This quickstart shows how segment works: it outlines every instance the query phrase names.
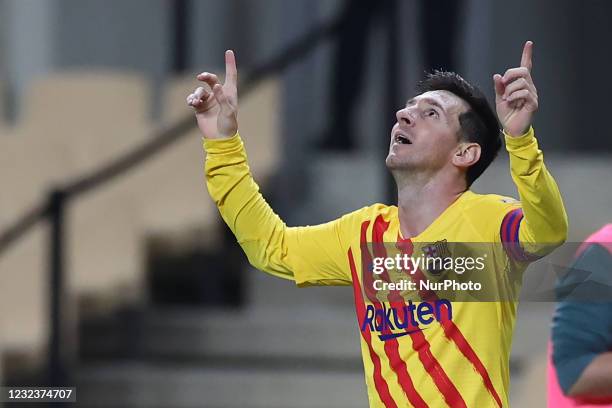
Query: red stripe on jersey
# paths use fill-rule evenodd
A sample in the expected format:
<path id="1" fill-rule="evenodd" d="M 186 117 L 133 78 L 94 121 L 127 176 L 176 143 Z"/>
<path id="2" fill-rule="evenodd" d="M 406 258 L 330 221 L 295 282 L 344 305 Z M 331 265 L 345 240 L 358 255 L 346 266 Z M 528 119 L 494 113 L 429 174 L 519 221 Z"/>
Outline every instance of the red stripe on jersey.
<path id="1" fill-rule="evenodd" d="M 419 359 L 433 380 L 436 386 L 442 394 L 448 406 L 454 408 L 466 407 L 466 404 L 457 388 L 452 381 L 447 375 L 442 367 L 431 351 L 431 346 L 422 332 L 410 329 L 411 333 L 409 335 L 412 341 L 412 347 L 418 353 Z M 404 315 L 404 311 L 403 307 L 405 303 L 400 304 L 391 304 L 400 311 L 402 322 L 408 317 Z M 407 327 L 406 331 L 410 331 Z"/>
<path id="2" fill-rule="evenodd" d="M 389 365 L 396 374 L 399 383 L 411 404 L 416 407 L 421 407 L 426 408 L 427 405 L 415 388 L 408 372 L 407 366 L 405 362 L 401 357 L 399 353 L 399 342 L 395 339 L 390 339 L 385 342 L 384 347 L 385 353 L 389 361 Z M 376 292 L 373 287 L 373 279 L 371 273 L 365 273 L 372 264 L 372 256 L 367 247 L 367 228 L 369 225 L 369 221 L 365 221 L 362 225 L 361 232 L 361 248 L 362 270 L 365 284 L 370 285 L 369 291 L 366 287 L 366 293 L 371 294 L 370 299 L 376 308 L 383 308 L 376 296 Z M 356 271 L 354 271 L 355 266 L 352 257 L 352 251 L 349 250 L 349 256 L 354 285 L 356 306 L 358 301 L 361 303 L 361 313 L 358 312 L 358 323 L 360 327 L 365 317 L 365 306 L 362 298 Z M 381 251 L 382 240 L 376 242 L 372 242 L 374 252 L 379 256 L 384 256 L 387 254 Z M 387 270 L 380 276 L 387 281 L 390 281 Z M 378 224 L 377 229 L 383 228 L 382 233 L 388 226 L 388 222 L 386 226 Z M 391 333 L 388 327 L 384 329 L 383 334 Z M 366 331 L 369 333 L 369 326 Z"/>
<path id="3" fill-rule="evenodd" d="M 384 241 L 384 234 L 388 228 L 390 222 L 386 222 L 381 215 L 378 215 L 374 223 L 372 230 L 372 244 L 375 257 L 387 258 L 388 256 Z M 394 302 L 403 302 L 403 298 L 398 290 L 393 290 L 388 295 L 388 300 Z M 390 280 L 388 272 L 385 267 L 385 272 L 381 275 L 385 277 L 388 283 Z M 371 262 L 371 258 L 366 261 Z"/>
<path id="4" fill-rule="evenodd" d="M 409 335 L 412 341 L 412 348 L 418 353 L 419 359 L 441 393 L 448 406 L 453 408 L 466 407 L 466 404 L 457 388 L 455 386 L 431 351 L 430 345 L 421 331 L 415 331 L 414 328 L 407 328 L 405 330 L 410 333 Z M 405 302 L 400 303 L 394 302 L 391 305 L 396 308 L 400 317 L 403 323 L 408 318 L 404 313 Z"/>
<path id="5" fill-rule="evenodd" d="M 371 360 L 374 366 L 374 375 L 373 373 L 375 387 L 385 407 L 393 407 L 397 408 L 397 406 L 391 395 L 387 384 L 381 373 L 381 363 L 380 358 L 376 353 L 371 344 L 371 335 L 370 328 L 366 327 L 361 333 L 367 344 Z M 354 261 L 352 251 L 350 248 L 348 252 L 349 263 L 351 271 L 353 283 L 355 304 L 358 318 L 358 327 L 365 318 L 365 306 Z"/>
<path id="6" fill-rule="evenodd" d="M 491 380 L 487 370 L 467 340 L 456 325 L 450 320 L 443 320 L 442 324 L 446 336 L 455 343 L 464 356 L 469 360 L 480 375 L 487 389 L 491 394 L 500 408 L 502 407 L 502 402 Z"/>
<path id="7" fill-rule="evenodd" d="M 446 337 L 454 342 L 463 355 L 467 358 L 482 378 L 484 385 L 495 400 L 499 407 L 502 407 L 502 402 L 495 388 L 485 367 L 469 343 L 465 338 L 458 327 L 454 323 L 452 320 L 441 320 L 441 324 L 443 328 Z M 420 269 L 416 269 L 414 274 L 410 275 L 419 287 L 421 281 L 426 279 L 423 273 Z M 435 292 L 431 291 L 428 291 L 423 294 L 427 296 L 427 301 L 435 301 L 440 299 Z M 408 253 L 408 255 L 412 255 L 412 253 Z"/>
<path id="8" fill-rule="evenodd" d="M 409 335 L 412 341 L 412 347 L 417 353 L 424 368 L 429 375 L 449 406 L 455 408 L 460 408 L 467 407 L 461 395 L 431 351 L 431 347 L 422 332 L 407 327 L 405 332 L 410 332 Z M 380 214 L 376 219 L 372 231 L 373 248 L 380 252 L 375 252 L 375 256 L 386 258 L 387 254 L 383 236 L 389 225 Z M 404 313 L 405 302 L 398 291 L 391 291 L 388 296 L 388 300 L 401 318 L 403 323 L 407 317 Z M 394 349 L 399 359 L 398 347 L 399 349 L 399 344 L 394 344 L 394 347 L 387 347 L 390 340 L 385 341 L 385 349 L 389 357 L 389 349 Z M 402 365 L 405 366 L 405 362 L 400 359 Z M 398 343 L 397 340 L 393 339 L 394 343 Z"/>
<path id="9" fill-rule="evenodd" d="M 374 288 L 372 271 L 371 273 L 370 269 L 373 265 L 373 264 L 368 247 L 367 236 L 366 238 L 368 228 L 370 223 L 369 221 L 364 221 L 361 226 L 360 237 L 360 242 L 362 258 L 362 277 L 364 285 L 364 290 L 367 298 L 372 302 L 377 302 L 377 292 Z M 382 280 L 390 281 L 386 271 L 381 276 Z M 367 261 L 364 261 L 364 256 L 367 256 Z"/>
<path id="10" fill-rule="evenodd" d="M 462 398 L 459 392 L 431 352 L 430 345 L 421 331 L 408 334 L 411 338 L 413 348 L 417 353 L 426 371 L 430 376 L 448 404 L 452 407 L 465 407 L 465 403 Z M 389 224 L 379 215 L 376 219 L 372 231 L 372 241 L 376 257 L 387 257 L 387 252 L 384 246 L 384 234 L 387 229 Z M 396 363 L 389 352 L 393 351 L 401 363 L 398 363 L 402 369 L 398 372 L 398 379 L 401 379 L 401 373 L 403 375 L 405 363 L 399 355 L 399 342 L 395 339 L 390 339 L 385 342 L 385 350 L 390 359 L 392 366 Z M 391 291 L 387 299 L 400 315 L 404 322 L 406 318 L 403 308 L 406 304 L 398 291 Z M 368 253 L 364 259 L 366 263 L 372 262 Z M 414 329 L 406 328 L 406 331 L 409 332 Z"/>
<path id="11" fill-rule="evenodd" d="M 397 375 L 398 382 L 412 405 L 417 408 L 426 408 L 429 407 L 419 394 L 414 385 L 408 371 L 406 363 L 400 356 L 399 351 L 399 342 L 395 339 L 391 339 L 384 342 L 385 353 L 389 356 L 389 362 L 392 369 Z M 383 333 L 390 333 L 390 329 L 386 328 Z"/>

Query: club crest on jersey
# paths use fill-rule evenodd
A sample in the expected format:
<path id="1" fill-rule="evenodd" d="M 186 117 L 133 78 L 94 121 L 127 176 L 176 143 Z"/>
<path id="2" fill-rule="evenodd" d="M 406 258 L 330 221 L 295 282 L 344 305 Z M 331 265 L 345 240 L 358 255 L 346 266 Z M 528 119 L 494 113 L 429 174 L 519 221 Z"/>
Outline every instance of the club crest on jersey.
<path id="1" fill-rule="evenodd" d="M 448 243 L 446 239 L 443 240 L 439 241 L 426 245 L 422 248 L 422 252 L 425 258 L 434 258 L 432 259 L 440 258 L 442 262 L 426 262 L 427 266 L 426 268 L 429 273 L 433 275 L 438 276 L 442 274 L 446 270 L 442 267 L 451 256 L 450 251 L 448 247 Z"/>

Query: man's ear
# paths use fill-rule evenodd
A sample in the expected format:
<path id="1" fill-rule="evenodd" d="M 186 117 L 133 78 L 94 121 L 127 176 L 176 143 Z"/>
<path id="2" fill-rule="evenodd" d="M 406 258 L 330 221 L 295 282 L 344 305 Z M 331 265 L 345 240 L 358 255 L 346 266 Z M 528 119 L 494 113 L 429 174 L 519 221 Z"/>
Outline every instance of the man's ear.
<path id="1" fill-rule="evenodd" d="M 467 168 L 475 164 L 479 160 L 481 153 L 481 148 L 479 144 L 475 143 L 460 143 L 457 148 L 452 158 L 452 162 L 455 166 L 468 169 Z"/>

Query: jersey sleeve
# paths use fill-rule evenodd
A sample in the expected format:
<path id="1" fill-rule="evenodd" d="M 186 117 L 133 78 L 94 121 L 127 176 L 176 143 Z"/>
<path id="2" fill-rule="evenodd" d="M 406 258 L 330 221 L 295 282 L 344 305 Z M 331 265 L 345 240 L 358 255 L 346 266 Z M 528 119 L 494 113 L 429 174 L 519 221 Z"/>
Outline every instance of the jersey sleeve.
<path id="1" fill-rule="evenodd" d="M 599 245 L 590 245 L 572 264 L 568 272 L 560 277 L 557 283 L 556 292 L 559 300 L 557 304 L 553 320 L 551 340 L 552 340 L 553 360 L 560 386 L 566 394 L 579 378 L 582 373 L 595 357 L 602 353 L 612 350 L 612 298 L 610 298 L 612 257 L 608 251 Z M 602 298 L 595 301 L 588 301 L 592 298 L 593 286 L 594 282 L 603 282 L 607 291 L 607 299 Z"/>
<path id="2" fill-rule="evenodd" d="M 287 227 L 262 196 L 251 174 L 242 140 L 238 134 L 228 139 L 204 139 L 203 144 L 206 151 L 205 172 L 208 191 L 216 204 L 222 217 L 236 237 L 238 242 L 254 267 L 275 276 L 295 281 L 299 286 L 314 285 L 350 285 L 352 280 L 346 263 L 347 239 L 348 234 L 346 230 L 351 228 L 352 222 L 359 211 L 344 216 L 336 220 L 321 225 L 300 227 Z"/>
<path id="3" fill-rule="evenodd" d="M 509 153 L 511 175 L 518 191 L 521 203 L 520 207 L 510 207 L 502 222 L 500 230 L 500 237 L 507 247 L 509 256 L 518 261 L 532 261 L 547 254 L 566 240 L 568 228 L 568 221 L 561 195 L 554 179 L 545 166 L 542 152 L 539 147 L 531 126 L 527 133 L 519 137 L 511 137 L 505 134 L 506 148 Z"/>

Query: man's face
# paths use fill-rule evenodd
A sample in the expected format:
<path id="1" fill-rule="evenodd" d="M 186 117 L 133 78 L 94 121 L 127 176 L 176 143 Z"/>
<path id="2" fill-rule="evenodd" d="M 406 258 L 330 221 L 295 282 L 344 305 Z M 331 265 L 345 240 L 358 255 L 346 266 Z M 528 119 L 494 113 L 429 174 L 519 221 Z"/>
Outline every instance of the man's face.
<path id="1" fill-rule="evenodd" d="M 434 172 L 450 164 L 459 142 L 458 136 L 460 131 L 459 116 L 469 108 L 466 102 L 449 91 L 430 91 L 416 96 L 408 101 L 405 107 L 396 113 L 397 123 L 392 127 L 389 153 L 386 159 L 386 165 L 391 170 L 430 170 Z"/>

